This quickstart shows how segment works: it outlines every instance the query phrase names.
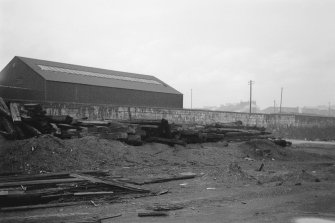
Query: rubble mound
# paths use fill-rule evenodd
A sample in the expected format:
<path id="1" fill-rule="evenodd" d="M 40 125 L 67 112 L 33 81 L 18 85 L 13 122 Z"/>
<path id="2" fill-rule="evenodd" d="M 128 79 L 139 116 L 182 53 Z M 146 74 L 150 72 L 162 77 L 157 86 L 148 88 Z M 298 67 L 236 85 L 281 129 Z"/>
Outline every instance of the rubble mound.
<path id="1" fill-rule="evenodd" d="M 162 165 L 186 167 L 189 165 L 196 167 L 213 166 L 220 165 L 231 158 L 233 151 L 238 152 L 234 146 L 229 149 L 223 149 L 225 146 L 220 143 L 193 144 L 185 146 L 178 146 L 172 147 L 167 145 L 155 143 L 148 143 L 141 146 L 131 146 L 116 140 L 109 140 L 94 136 L 87 136 L 82 138 L 78 138 L 63 140 L 51 135 L 40 135 L 42 136 L 22 140 L 8 141 L 1 144 L 0 151 L 0 173 L 11 173 L 15 172 L 28 173 L 56 172 L 82 170 L 95 170 L 104 169 L 111 170 L 117 167 L 129 167 L 148 168 L 151 172 L 155 172 L 155 167 L 161 167 Z"/>
<path id="2" fill-rule="evenodd" d="M 289 149 L 285 148 L 282 147 L 277 145 L 271 141 L 266 139 L 252 139 L 252 140 L 245 142 L 240 145 L 240 148 L 244 154 L 248 157 L 251 157 L 255 159 L 267 159 L 265 158 L 272 159 L 281 159 L 279 160 L 287 159 L 290 153 Z"/>
<path id="3" fill-rule="evenodd" d="M 3 162 L 0 162 L 0 168 L 2 173 L 9 172 L 37 173 L 44 172 L 51 172 L 90 169 L 101 169 L 107 166 L 120 165 L 124 159 L 121 159 L 125 152 L 124 149 L 125 145 L 117 141 L 110 141 L 91 136 L 78 139 L 62 140 L 56 137 L 49 135 L 41 135 L 43 136 L 22 140 L 18 140 L 8 144 L 4 144 L 0 150 L 0 158 Z"/>

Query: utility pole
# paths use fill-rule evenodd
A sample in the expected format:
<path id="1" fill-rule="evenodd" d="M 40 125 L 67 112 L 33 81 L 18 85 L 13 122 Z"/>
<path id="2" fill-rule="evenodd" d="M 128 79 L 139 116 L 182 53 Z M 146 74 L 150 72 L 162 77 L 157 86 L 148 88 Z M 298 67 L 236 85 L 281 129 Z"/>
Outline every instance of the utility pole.
<path id="1" fill-rule="evenodd" d="M 331 116 L 331 102 L 329 102 L 328 115 L 329 116 Z"/>
<path id="2" fill-rule="evenodd" d="M 283 87 L 281 87 L 281 92 L 280 105 L 280 109 L 279 113 L 283 112 L 282 111 L 282 97 L 283 91 Z"/>
<path id="3" fill-rule="evenodd" d="M 251 114 L 252 110 L 252 84 L 255 82 L 251 80 L 248 82 L 248 85 L 250 85 L 250 103 L 249 110 L 249 114 Z"/>
<path id="4" fill-rule="evenodd" d="M 276 113 L 276 101 L 274 99 L 274 113 Z"/>
<path id="5" fill-rule="evenodd" d="M 192 106 L 193 100 L 193 92 L 191 88 L 191 109 L 193 108 L 193 104 Z"/>

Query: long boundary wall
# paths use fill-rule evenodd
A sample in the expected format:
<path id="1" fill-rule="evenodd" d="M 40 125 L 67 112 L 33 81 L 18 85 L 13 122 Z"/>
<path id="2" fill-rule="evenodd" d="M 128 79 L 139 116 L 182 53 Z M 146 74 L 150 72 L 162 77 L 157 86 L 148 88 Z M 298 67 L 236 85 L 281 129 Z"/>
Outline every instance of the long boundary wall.
<path id="1" fill-rule="evenodd" d="M 268 114 L 254 113 L 252 114 L 246 113 L 218 111 L 202 110 L 157 108 L 143 107 L 120 106 L 104 105 L 98 105 L 63 103 L 43 103 L 44 107 L 47 111 L 47 113 L 56 115 L 67 114 L 79 118 L 85 117 L 91 120 L 112 119 L 159 119 L 164 118 L 172 122 L 179 123 L 201 123 L 203 124 L 217 122 L 231 122 L 240 120 L 247 125 L 253 125 L 267 127 L 281 126 L 286 127 L 292 126 L 297 127 L 304 127 L 315 126 L 320 127 L 331 126 L 335 126 L 335 117 L 312 116 L 291 114 Z"/>
<path id="2" fill-rule="evenodd" d="M 268 114 L 252 113 L 254 114 L 244 113 L 219 111 L 180 109 L 154 108 L 146 107 L 119 106 L 107 105 L 98 105 L 84 104 L 43 102 L 42 104 L 48 115 L 69 115 L 76 118 L 87 118 L 90 120 L 117 119 L 118 120 L 141 119 L 166 119 L 170 122 L 182 124 L 193 123 L 207 124 L 217 122 L 232 122 L 240 120 L 246 125 L 264 127 L 273 132 L 275 135 L 289 138 L 316 139 L 335 139 L 335 117 L 329 117 L 313 116 L 289 114 Z M 23 102 L 20 103 L 33 103 L 28 101 Z"/>

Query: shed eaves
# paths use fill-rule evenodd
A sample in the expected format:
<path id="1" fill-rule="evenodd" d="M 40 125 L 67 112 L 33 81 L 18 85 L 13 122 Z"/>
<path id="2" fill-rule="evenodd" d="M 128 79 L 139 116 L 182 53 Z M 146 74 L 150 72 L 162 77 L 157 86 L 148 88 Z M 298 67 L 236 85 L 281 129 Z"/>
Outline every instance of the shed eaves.
<path id="1" fill-rule="evenodd" d="M 42 60 L 22 57 L 17 57 L 26 64 L 37 73 L 45 79 L 49 81 L 63 82 L 97 86 L 109 87 L 118 88 L 139 90 L 157 92 L 167 93 L 174 94 L 182 94 L 165 83 L 153 76 L 123 72 L 89 67 Z M 46 69 L 42 69 L 43 66 L 51 67 L 56 68 L 60 68 L 63 70 L 80 71 L 78 72 L 66 72 L 56 71 L 59 69 L 54 69 L 50 70 Z M 79 73 L 88 74 L 102 74 L 100 75 L 82 75 Z M 108 75 L 121 78 L 105 78 L 109 76 Z M 143 81 L 130 81 L 138 79 Z"/>

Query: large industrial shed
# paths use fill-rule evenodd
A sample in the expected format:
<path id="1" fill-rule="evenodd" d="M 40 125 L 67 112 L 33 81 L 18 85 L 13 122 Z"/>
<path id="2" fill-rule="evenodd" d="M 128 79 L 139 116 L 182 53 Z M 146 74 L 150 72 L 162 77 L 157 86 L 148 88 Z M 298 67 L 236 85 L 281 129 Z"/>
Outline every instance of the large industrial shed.
<path id="1" fill-rule="evenodd" d="M 0 73 L 0 96 L 8 100 L 50 102 L 101 104 L 119 105 L 126 106 L 145 106 L 152 107 L 183 108 L 183 95 L 179 92 L 170 86 L 153 76 L 130 73 L 61 63 L 35 59 L 20 57 L 16 56 L 10 62 Z"/>

